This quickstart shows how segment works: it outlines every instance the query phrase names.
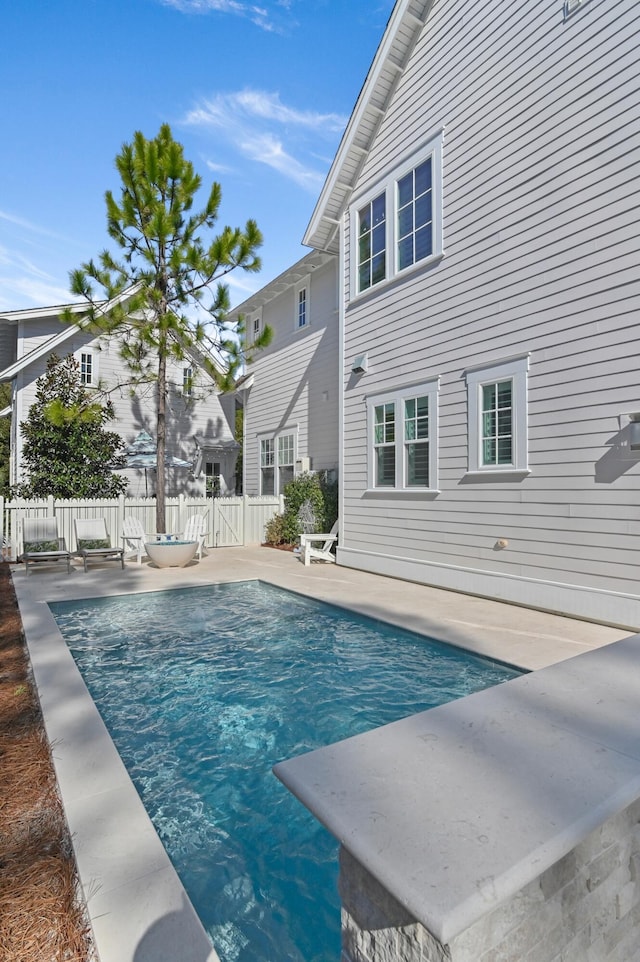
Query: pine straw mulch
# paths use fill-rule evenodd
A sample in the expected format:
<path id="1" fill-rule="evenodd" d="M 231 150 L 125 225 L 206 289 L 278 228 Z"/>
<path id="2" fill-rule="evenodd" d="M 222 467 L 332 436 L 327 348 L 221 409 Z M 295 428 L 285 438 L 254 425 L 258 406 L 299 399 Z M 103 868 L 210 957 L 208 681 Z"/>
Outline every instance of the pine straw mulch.
<path id="1" fill-rule="evenodd" d="M 9 962 L 88 962 L 93 958 L 90 931 L 79 887 L 71 844 L 60 800 L 37 697 L 33 687 L 19 612 L 8 565 L 0 563 L 0 959 Z"/>

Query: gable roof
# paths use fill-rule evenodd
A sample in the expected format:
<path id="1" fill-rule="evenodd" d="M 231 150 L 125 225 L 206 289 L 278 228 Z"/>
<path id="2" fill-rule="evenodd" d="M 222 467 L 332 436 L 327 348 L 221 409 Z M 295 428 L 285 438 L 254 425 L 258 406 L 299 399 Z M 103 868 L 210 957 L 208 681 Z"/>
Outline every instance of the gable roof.
<path id="1" fill-rule="evenodd" d="M 44 356 L 48 356 L 77 333 L 78 329 L 82 330 L 89 323 L 89 319 L 85 317 L 76 324 L 64 325 L 61 331 L 54 335 L 20 358 L 11 365 L 0 372 L 0 383 L 13 380 L 17 374 Z M 58 318 L 61 312 L 68 308 L 74 313 L 81 313 L 86 310 L 86 303 L 73 303 L 66 305 L 59 305 L 52 307 L 36 308 L 17 311 L 3 312 L 0 316 L 0 322 L 5 321 L 12 323 L 31 319 Z M 105 312 L 112 306 L 125 300 L 129 297 L 131 292 L 127 290 L 109 301 L 99 303 L 99 309 Z"/>
<path id="2" fill-rule="evenodd" d="M 397 0 L 384 34 L 362 88 L 304 236 L 303 243 L 316 249 L 335 253 L 339 253 L 339 229 L 341 220 L 388 105 L 427 19 L 433 0 Z"/>
<path id="3" fill-rule="evenodd" d="M 62 345 L 90 323 L 87 317 L 81 319 L 75 324 L 63 325 L 61 330 L 0 372 L 0 383 L 13 380 L 18 373 L 43 357 L 55 352 L 58 347 Z M 0 313 L 0 323 L 7 322 L 12 324 L 33 319 L 58 319 L 62 311 L 68 308 L 75 314 L 85 312 L 87 308 L 85 302 L 5 312 Z M 221 353 L 212 341 L 211 343 L 194 346 L 185 352 L 196 366 L 201 366 L 206 372 L 205 360 L 210 360 L 219 371 L 224 372 L 224 363 Z M 106 314 L 111 307 L 128 299 L 136 288 L 135 285 L 108 301 L 103 301 L 98 304 L 99 311 Z"/>
<path id="4" fill-rule="evenodd" d="M 233 321 L 237 321 L 240 315 L 248 314 L 260 309 L 280 294 L 294 286 L 319 267 L 323 266 L 331 260 L 328 254 L 313 250 L 252 295 L 228 312 L 227 319 Z"/>

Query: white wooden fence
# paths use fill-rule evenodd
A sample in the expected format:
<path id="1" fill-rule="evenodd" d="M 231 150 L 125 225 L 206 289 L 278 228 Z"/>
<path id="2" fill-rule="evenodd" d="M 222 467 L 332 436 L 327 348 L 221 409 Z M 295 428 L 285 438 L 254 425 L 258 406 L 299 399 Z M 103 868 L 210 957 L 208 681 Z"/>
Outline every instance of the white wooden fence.
<path id="1" fill-rule="evenodd" d="M 122 539 L 122 526 L 125 515 L 139 518 L 146 532 L 153 533 L 156 529 L 155 515 L 157 502 L 151 498 L 126 498 L 122 496 L 116 499 L 100 499 L 90 500 L 76 499 L 60 500 L 52 498 L 8 501 L 0 496 L 0 530 L 3 560 L 15 562 L 22 552 L 22 521 L 24 517 L 57 517 L 59 535 L 65 538 L 68 549 L 76 550 L 73 518 L 105 517 L 113 546 L 120 546 Z M 166 499 L 166 526 L 169 533 L 183 532 L 188 516 L 195 514 L 205 514 L 207 521 L 206 546 L 212 548 L 263 543 L 265 526 L 274 514 L 284 511 L 283 498 L 273 496 L 208 498 L 182 496 Z"/>

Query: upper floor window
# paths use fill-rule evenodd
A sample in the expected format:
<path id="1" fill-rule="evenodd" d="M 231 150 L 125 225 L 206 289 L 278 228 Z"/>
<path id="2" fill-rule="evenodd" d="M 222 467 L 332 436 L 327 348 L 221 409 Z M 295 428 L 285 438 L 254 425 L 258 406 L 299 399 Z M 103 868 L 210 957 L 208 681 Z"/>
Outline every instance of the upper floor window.
<path id="1" fill-rule="evenodd" d="M 307 314 L 307 287 L 305 286 L 297 289 L 296 306 L 296 327 L 299 329 L 307 326 L 308 319 Z"/>
<path id="2" fill-rule="evenodd" d="M 80 380 L 83 385 L 90 386 L 95 385 L 94 374 L 93 356 L 91 352 L 80 352 Z"/>
<path id="3" fill-rule="evenodd" d="M 182 391 L 183 395 L 188 397 L 192 395 L 193 389 L 194 370 L 191 366 L 183 367 L 183 382 Z"/>
<path id="4" fill-rule="evenodd" d="M 527 386 L 528 354 L 493 364 L 467 370 L 466 374 L 468 398 L 469 436 L 469 472 L 491 472 L 528 471 L 527 406 Z"/>
<path id="5" fill-rule="evenodd" d="M 369 487 L 402 490 L 437 490 L 437 406 L 438 380 L 434 379 L 421 385 L 400 390 L 392 394 L 368 399 L 368 417 L 370 437 L 369 462 Z"/>
<path id="6" fill-rule="evenodd" d="M 261 326 L 261 319 L 259 315 L 253 319 L 252 324 L 252 337 L 253 341 L 256 341 L 260 334 Z"/>
<path id="7" fill-rule="evenodd" d="M 354 239 L 352 246 L 355 269 L 351 271 L 352 281 L 352 292 L 354 296 L 418 264 L 440 256 L 443 251 L 442 224 L 442 131 L 398 169 L 362 203 L 354 205 L 352 213 L 351 234 Z"/>
<path id="8" fill-rule="evenodd" d="M 362 292 L 386 277 L 386 197 L 384 193 L 370 201 L 358 211 L 358 291 Z"/>

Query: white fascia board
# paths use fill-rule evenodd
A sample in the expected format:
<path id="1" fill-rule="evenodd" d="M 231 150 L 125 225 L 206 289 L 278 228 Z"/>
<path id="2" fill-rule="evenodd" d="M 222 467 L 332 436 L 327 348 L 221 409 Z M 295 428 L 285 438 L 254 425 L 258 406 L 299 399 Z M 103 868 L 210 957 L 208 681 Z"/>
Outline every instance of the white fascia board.
<path id="1" fill-rule="evenodd" d="M 86 317 L 79 320 L 77 324 L 67 325 L 59 332 L 22 357 L 0 373 L 0 383 L 13 380 L 19 372 L 30 366 L 34 362 L 49 354 L 72 337 L 78 329 L 82 330 L 90 321 Z M 75 313 L 80 313 L 87 310 L 86 304 L 74 304 L 48 308 L 32 309 L 0 315 L 0 319 L 6 317 L 10 320 L 16 321 L 47 318 L 56 318 L 67 306 Z M 108 301 L 100 302 L 97 309 L 106 314 L 112 307 L 127 300 L 136 288 L 130 288 Z"/>
<path id="2" fill-rule="evenodd" d="M 227 319 L 233 322 L 237 322 L 239 316 L 254 312 L 288 289 L 293 289 L 300 280 L 331 260 L 331 255 L 315 250 L 311 250 L 302 258 L 240 304 L 227 314 Z"/>
<path id="3" fill-rule="evenodd" d="M 345 173 L 350 158 L 359 155 L 354 169 L 360 172 L 385 112 L 375 102 L 386 104 L 402 73 L 409 56 L 425 24 L 432 0 L 399 0 L 393 11 L 346 128 L 303 239 L 303 245 L 336 253 L 339 234 L 336 210 L 344 212 L 356 181 Z M 362 134 L 361 125 L 366 112 L 373 109 L 380 116 L 365 138 Z M 391 66 L 395 75 L 390 84 L 383 76 L 385 69 Z M 409 40 L 403 39 L 402 30 Z M 330 225 L 330 232 L 325 228 Z"/>

